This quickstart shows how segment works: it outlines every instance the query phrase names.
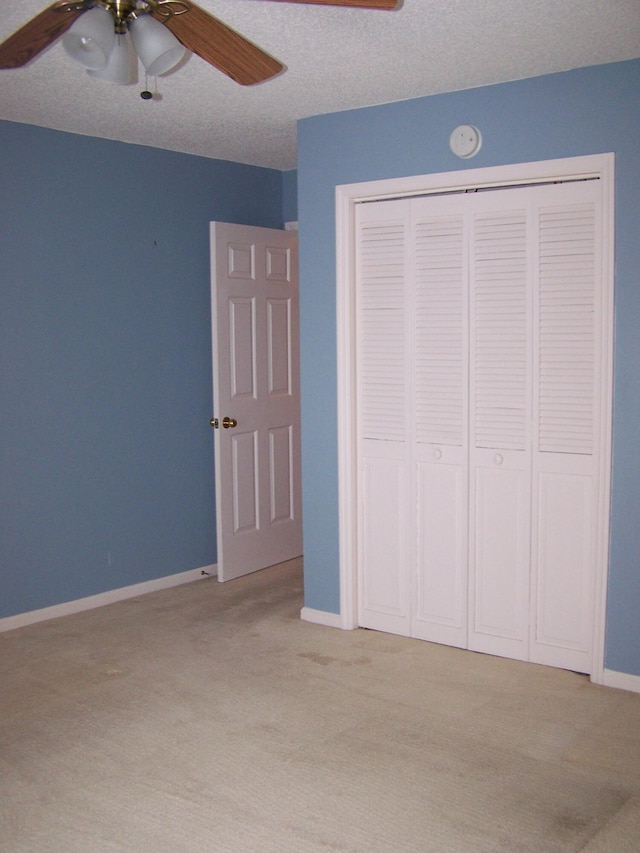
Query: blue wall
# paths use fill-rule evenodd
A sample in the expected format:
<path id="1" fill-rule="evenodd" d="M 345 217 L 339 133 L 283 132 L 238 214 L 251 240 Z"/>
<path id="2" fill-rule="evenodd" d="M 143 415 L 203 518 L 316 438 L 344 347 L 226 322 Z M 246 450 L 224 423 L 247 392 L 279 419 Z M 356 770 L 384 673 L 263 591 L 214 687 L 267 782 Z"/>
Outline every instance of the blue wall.
<path id="1" fill-rule="evenodd" d="M 283 223 L 282 172 L 74 135 L 0 121 L 0 200 L 2 212 L 0 235 L 0 617 L 35 609 L 216 562 L 213 445 L 209 419 L 212 414 L 208 222 L 218 220 L 281 228 Z"/>
<path id="2" fill-rule="evenodd" d="M 339 612 L 337 443 L 336 424 L 335 186 L 355 182 L 607 152 L 616 153 L 616 337 L 612 535 L 607 624 L 606 667 L 640 676 L 640 457 L 637 438 L 640 421 L 640 73 L 640 61 L 636 60 L 493 86 L 306 119 L 298 124 L 298 194 L 300 227 L 304 522 L 305 544 L 305 602 L 308 607 L 331 612 Z M 452 129 L 464 122 L 481 128 L 484 146 L 470 162 L 457 159 L 449 150 L 448 141 Z"/>
<path id="3" fill-rule="evenodd" d="M 298 217 L 297 202 L 297 170 L 290 170 L 282 173 L 283 191 L 283 201 L 282 205 L 284 222 L 296 222 Z"/>

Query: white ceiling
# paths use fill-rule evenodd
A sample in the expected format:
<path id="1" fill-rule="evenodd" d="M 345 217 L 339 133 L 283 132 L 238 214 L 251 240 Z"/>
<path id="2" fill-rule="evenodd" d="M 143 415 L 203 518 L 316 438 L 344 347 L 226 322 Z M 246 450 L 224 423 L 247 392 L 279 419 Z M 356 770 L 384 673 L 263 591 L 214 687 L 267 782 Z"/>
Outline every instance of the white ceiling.
<path id="1" fill-rule="evenodd" d="M 138 94 L 144 87 L 144 75 L 137 86 L 114 86 L 93 80 L 65 55 L 59 42 L 22 69 L 0 71 L 0 118 L 74 132 L 285 170 L 296 167 L 296 120 L 304 117 L 518 79 L 585 66 L 640 57 L 640 0 L 407 0 L 394 12 L 301 5 L 265 0 L 198 0 L 198 4 L 262 47 L 286 65 L 283 75 L 253 87 L 241 87 L 196 56 L 190 56 L 184 67 L 158 80 L 159 100 L 143 101 Z M 52 0 L 0 0 L 0 42 L 49 4 Z"/>

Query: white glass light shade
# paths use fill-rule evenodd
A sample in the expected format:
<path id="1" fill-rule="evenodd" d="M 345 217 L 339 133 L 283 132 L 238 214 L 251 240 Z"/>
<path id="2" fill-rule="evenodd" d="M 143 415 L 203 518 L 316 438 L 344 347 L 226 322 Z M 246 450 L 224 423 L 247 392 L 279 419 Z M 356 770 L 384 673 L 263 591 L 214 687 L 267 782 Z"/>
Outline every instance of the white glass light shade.
<path id="1" fill-rule="evenodd" d="M 83 13 L 74 23 L 64 36 L 62 40 L 63 47 L 70 57 L 86 68 L 97 70 L 105 67 L 115 41 L 115 22 L 111 13 L 105 8 L 96 6 Z"/>
<path id="2" fill-rule="evenodd" d="M 128 33 L 116 34 L 114 45 L 104 68 L 99 70 L 86 70 L 90 77 L 114 84 L 127 84 L 137 82 L 137 59 Z"/>
<path id="3" fill-rule="evenodd" d="M 186 50 L 167 27 L 147 14 L 143 14 L 129 22 L 129 31 L 136 51 L 148 74 L 152 76 L 157 76 L 167 72 L 178 64 L 185 55 Z"/>

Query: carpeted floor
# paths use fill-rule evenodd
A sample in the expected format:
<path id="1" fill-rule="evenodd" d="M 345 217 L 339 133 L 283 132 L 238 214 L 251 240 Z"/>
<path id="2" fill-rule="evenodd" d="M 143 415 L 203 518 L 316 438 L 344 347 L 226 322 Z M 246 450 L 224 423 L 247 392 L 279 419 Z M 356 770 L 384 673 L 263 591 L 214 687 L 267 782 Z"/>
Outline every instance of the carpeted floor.
<path id="1" fill-rule="evenodd" d="M 224 585 L 208 579 L 0 635 L 0 849 L 5 853 L 124 851 L 128 853 L 349 851 L 353 853 L 561 853 L 637 853 L 640 849 L 640 695 L 594 686 L 583 675 L 481 655 L 369 631 L 344 632 L 301 622 L 302 586 L 300 562 L 294 561 Z"/>

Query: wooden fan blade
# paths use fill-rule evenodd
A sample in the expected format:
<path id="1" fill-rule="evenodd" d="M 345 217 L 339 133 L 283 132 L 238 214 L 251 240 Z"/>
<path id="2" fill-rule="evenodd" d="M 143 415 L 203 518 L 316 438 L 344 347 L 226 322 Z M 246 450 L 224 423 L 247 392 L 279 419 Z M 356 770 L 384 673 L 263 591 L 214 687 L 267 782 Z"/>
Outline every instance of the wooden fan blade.
<path id="1" fill-rule="evenodd" d="M 179 6 L 187 7 L 188 11 L 178 14 L 167 15 L 157 9 L 152 12 L 153 16 L 165 24 L 185 47 L 242 85 L 249 85 L 264 81 L 281 72 L 284 66 L 234 30 L 189 0 L 180 0 Z"/>
<path id="2" fill-rule="evenodd" d="M 8 69 L 22 67 L 41 52 L 65 32 L 81 14 L 93 6 L 94 2 L 78 3 L 79 8 L 68 9 L 70 4 L 62 2 L 56 2 L 37 15 L 7 39 L 0 46 L 0 68 Z"/>
<path id="3" fill-rule="evenodd" d="M 336 6 L 345 7 L 353 7 L 370 9 L 393 10 L 398 7 L 400 0 L 272 0 L 272 2 L 282 2 Z"/>

